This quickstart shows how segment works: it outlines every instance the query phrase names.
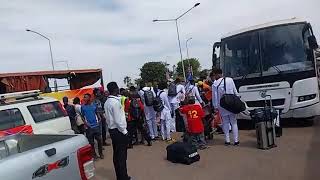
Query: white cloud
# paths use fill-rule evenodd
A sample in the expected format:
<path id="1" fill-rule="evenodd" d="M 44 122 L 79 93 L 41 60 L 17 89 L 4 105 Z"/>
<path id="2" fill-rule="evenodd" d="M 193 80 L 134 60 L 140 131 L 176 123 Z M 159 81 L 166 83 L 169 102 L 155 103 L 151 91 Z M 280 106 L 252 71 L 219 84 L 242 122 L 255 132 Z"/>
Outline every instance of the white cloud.
<path id="1" fill-rule="evenodd" d="M 68 60 L 72 68 L 80 68 L 99 67 L 103 68 L 106 82 L 112 79 L 121 83 L 124 75 L 135 76 L 139 75 L 139 69 L 143 63 L 149 60 L 167 60 L 171 65 L 179 61 L 179 56 L 174 23 L 152 23 L 152 19 L 173 18 L 194 5 L 198 1 L 190 0 L 163 0 L 159 1 L 153 0 L 90 0 L 0 0 L 0 32 L 1 36 L 0 47 L 1 72 L 13 72 L 51 69 L 49 52 L 47 42 L 34 34 L 25 32 L 26 27 L 38 31 L 50 37 L 52 41 L 54 56 L 55 60 Z M 202 67 L 207 68 L 211 67 L 211 45 L 224 34 L 245 27 L 270 21 L 295 17 L 305 18 L 313 24 L 316 35 L 320 39 L 320 19 L 318 15 L 319 0 L 255 0 L 232 0 L 226 1 L 198 0 L 202 4 L 192 11 L 179 22 L 183 50 L 185 58 L 185 40 L 192 36 L 194 40 L 190 41 L 190 55 L 201 60 Z"/>

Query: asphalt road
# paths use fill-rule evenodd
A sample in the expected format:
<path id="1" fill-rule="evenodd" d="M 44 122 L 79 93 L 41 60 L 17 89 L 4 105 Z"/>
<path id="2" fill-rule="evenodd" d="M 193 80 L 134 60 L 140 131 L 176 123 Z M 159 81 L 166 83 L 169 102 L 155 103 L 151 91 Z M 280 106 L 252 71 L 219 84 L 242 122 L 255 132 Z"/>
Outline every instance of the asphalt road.
<path id="1" fill-rule="evenodd" d="M 256 148 L 255 130 L 240 130 L 240 147 L 227 147 L 223 146 L 224 140 L 222 135 L 216 135 L 214 140 L 209 142 L 210 149 L 200 151 L 201 159 L 200 161 L 189 166 L 185 165 L 169 163 L 166 159 L 166 143 L 160 141 L 154 143 L 152 147 L 142 146 L 136 146 L 128 152 L 128 167 L 129 175 L 136 180 L 237 180 L 313 180 L 320 179 L 320 122 L 316 121 L 314 125 L 310 127 L 286 127 L 283 131 L 283 136 L 277 140 L 278 147 L 270 150 L 261 150 Z M 112 162 L 112 147 L 107 147 L 105 151 L 106 158 L 96 162 L 96 175 L 95 180 L 115 180 L 115 175 Z"/>

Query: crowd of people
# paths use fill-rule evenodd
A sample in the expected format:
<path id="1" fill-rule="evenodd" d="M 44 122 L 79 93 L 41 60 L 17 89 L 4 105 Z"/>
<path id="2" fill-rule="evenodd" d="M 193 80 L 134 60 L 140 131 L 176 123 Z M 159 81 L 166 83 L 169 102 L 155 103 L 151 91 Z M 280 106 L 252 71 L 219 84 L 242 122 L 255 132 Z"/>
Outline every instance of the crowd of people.
<path id="1" fill-rule="evenodd" d="M 105 92 L 98 88 L 94 88 L 93 95 L 85 93 L 82 104 L 79 98 L 74 98 L 73 105 L 69 105 L 67 97 L 63 98 L 64 106 L 70 118 L 72 128 L 78 133 L 85 134 L 94 151 L 93 156 L 98 159 L 95 149 L 95 144 L 98 145 L 99 158 L 104 159 L 103 146 L 109 146 L 106 141 L 107 137 L 107 129 L 111 137 L 114 153 L 113 158 L 117 179 L 122 180 L 130 179 L 127 173 L 127 168 L 126 164 L 127 156 L 127 149 L 133 148 L 134 145 L 145 144 L 145 140 L 148 146 L 152 146 L 152 142 L 159 140 L 165 141 L 169 143 L 176 141 L 171 134 L 175 132 L 183 132 L 183 140 L 194 145 L 199 149 L 207 149 L 205 128 L 213 125 L 216 129 L 220 123 L 219 119 L 221 119 L 223 133 L 225 134 L 225 145 L 231 145 L 229 132 L 232 130 L 234 137 L 234 145 L 239 145 L 238 131 L 236 115 L 224 109 L 220 105 L 220 99 L 225 94 L 238 94 L 232 78 L 223 78 L 221 69 L 213 69 L 208 78 L 205 77 L 196 83 L 193 79 L 183 82 L 178 77 L 174 81 L 142 84 L 138 87 L 131 86 L 130 88 L 126 89 L 118 87 L 117 83 L 111 81 L 107 86 L 107 91 Z M 213 120 L 213 123 L 204 123 L 206 115 Z"/>

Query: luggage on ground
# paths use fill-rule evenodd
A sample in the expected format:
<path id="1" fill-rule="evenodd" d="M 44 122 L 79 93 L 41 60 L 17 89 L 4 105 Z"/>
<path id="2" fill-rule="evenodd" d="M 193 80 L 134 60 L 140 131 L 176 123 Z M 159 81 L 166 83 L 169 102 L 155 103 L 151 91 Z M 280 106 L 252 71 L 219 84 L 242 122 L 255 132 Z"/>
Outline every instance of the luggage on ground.
<path id="1" fill-rule="evenodd" d="M 256 109 L 251 112 L 251 116 L 252 118 L 255 122 L 256 133 L 257 139 L 257 147 L 260 149 L 264 149 L 264 150 L 276 147 L 276 140 L 275 125 L 274 120 L 277 116 L 277 112 L 274 108 L 268 107 L 264 107 L 266 108 L 262 108 Z"/>
<path id="2" fill-rule="evenodd" d="M 239 113 L 244 111 L 246 110 L 246 106 L 245 105 L 237 95 L 233 94 L 223 94 L 220 100 L 220 106 L 225 109 L 235 114 L 239 114 Z M 224 89 L 226 93 L 226 78 L 225 78 L 220 82 L 224 81 Z"/>
<path id="3" fill-rule="evenodd" d="M 153 94 L 151 87 L 149 90 L 143 91 L 144 93 L 144 98 L 146 106 L 153 106 L 154 98 L 155 98 L 154 96 L 154 92 Z"/>
<path id="4" fill-rule="evenodd" d="M 168 160 L 174 163 L 180 163 L 184 164 L 189 165 L 200 160 L 200 156 L 197 151 L 197 148 L 194 146 L 188 143 L 182 142 L 177 142 L 167 146 L 166 151 L 167 149 L 167 160 Z"/>
<path id="5" fill-rule="evenodd" d="M 161 93 L 165 92 L 164 91 L 160 91 L 158 95 L 154 98 L 153 105 L 154 110 L 157 112 L 161 112 L 164 108 L 164 107 L 161 97 L 160 98 Z"/>

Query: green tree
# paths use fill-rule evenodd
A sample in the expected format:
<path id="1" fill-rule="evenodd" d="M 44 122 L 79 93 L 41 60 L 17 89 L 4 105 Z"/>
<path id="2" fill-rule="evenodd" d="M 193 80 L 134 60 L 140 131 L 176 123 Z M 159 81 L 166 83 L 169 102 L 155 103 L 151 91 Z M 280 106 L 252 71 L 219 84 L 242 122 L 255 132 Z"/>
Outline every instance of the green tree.
<path id="1" fill-rule="evenodd" d="M 199 77 L 201 80 L 206 79 L 210 72 L 210 70 L 208 69 L 204 69 L 199 72 Z"/>
<path id="2" fill-rule="evenodd" d="M 191 59 L 187 59 L 183 60 L 185 69 L 185 71 L 186 75 L 189 71 L 189 61 L 192 68 L 193 76 L 197 78 L 199 77 L 201 68 L 199 60 L 195 58 L 189 58 Z M 177 65 L 177 67 L 176 71 L 178 76 L 183 77 L 183 73 L 182 64 L 180 60 Z"/>
<path id="3" fill-rule="evenodd" d="M 144 64 L 140 70 L 141 71 L 140 75 L 142 80 L 142 83 L 146 83 L 151 82 L 151 83 L 164 81 L 166 80 L 166 76 L 167 68 L 166 69 L 167 64 L 163 62 L 148 62 Z"/>
<path id="4" fill-rule="evenodd" d="M 132 83 L 132 79 L 128 76 L 125 76 L 123 81 L 126 86 L 129 87 L 133 85 Z"/>
<path id="5" fill-rule="evenodd" d="M 136 86 L 140 86 L 142 82 L 142 79 L 140 78 L 138 78 L 134 80 Z"/>

